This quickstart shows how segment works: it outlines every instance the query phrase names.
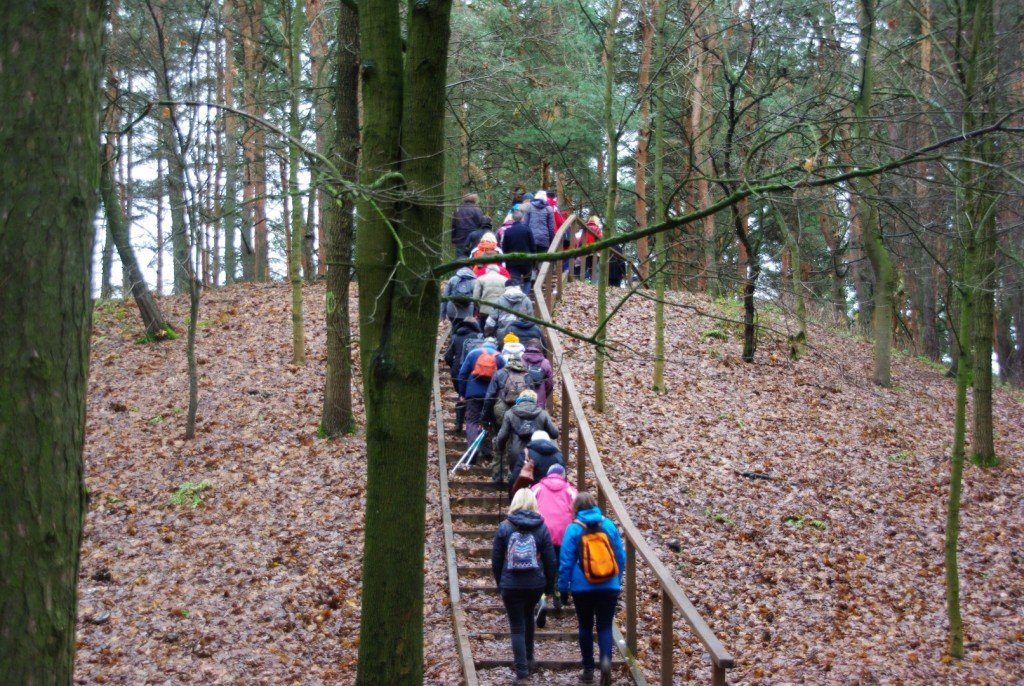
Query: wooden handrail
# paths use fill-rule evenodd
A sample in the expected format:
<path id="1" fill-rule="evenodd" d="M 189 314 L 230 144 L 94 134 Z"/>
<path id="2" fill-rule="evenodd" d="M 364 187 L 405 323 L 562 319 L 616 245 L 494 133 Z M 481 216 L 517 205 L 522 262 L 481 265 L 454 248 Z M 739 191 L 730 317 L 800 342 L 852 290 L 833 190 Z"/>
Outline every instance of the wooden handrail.
<path id="1" fill-rule="evenodd" d="M 440 384 L 438 360 L 450 335 L 449 329 L 438 340 L 434 360 L 434 369 L 432 389 L 435 418 L 436 441 L 438 454 L 439 484 L 445 544 L 446 561 L 449 583 L 450 607 L 452 612 L 453 628 L 457 652 L 462 666 L 465 686 L 478 686 L 479 683 L 466 629 L 465 611 L 462 605 L 457 570 L 457 559 L 454 541 L 453 526 L 450 507 L 446 445 L 445 441 L 443 408 Z"/>
<path id="2" fill-rule="evenodd" d="M 713 684 L 725 684 L 725 670 L 734 667 L 734 660 L 718 639 L 637 528 L 609 480 L 573 379 L 567 365 L 559 364 L 562 392 L 562 439 L 563 455 L 568 453 L 568 409 L 575 416 L 581 456 L 585 454 L 598 488 L 598 496 L 606 512 L 610 512 L 622 528 L 629 552 L 633 553 L 645 562 L 657 579 L 662 593 L 662 631 L 672 631 L 672 607 L 676 608 L 710 655 L 713 666 Z M 561 269 L 558 262 L 544 262 L 540 268 L 537 280 L 537 317 L 552 323 L 551 310 L 556 296 L 561 297 Z M 662 635 L 662 684 L 672 684 L 671 637 Z M 551 360 L 564 360 L 564 350 L 556 330 L 546 329 Z M 629 555 L 626 579 L 627 604 L 636 600 L 636 572 L 632 567 L 633 555 Z M 635 651 L 636 633 L 636 607 L 627 607 L 627 640 Z M 552 241 L 549 252 L 556 252 L 565 231 L 569 229 L 576 217 L 572 215 L 563 224 Z M 577 467 L 579 488 L 584 488 L 585 466 L 583 460 L 578 460 Z M 557 286 L 551 283 L 551 269 L 557 269 Z"/>

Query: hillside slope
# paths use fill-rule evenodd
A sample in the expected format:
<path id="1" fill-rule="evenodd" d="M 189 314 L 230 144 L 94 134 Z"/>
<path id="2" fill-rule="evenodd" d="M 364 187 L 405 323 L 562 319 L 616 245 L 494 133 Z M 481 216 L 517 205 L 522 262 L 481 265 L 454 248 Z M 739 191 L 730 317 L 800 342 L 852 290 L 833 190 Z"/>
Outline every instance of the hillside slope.
<path id="1" fill-rule="evenodd" d="M 871 346 L 812 328 L 808 356 L 792 364 L 780 336 L 762 334 L 755 364 L 742 363 L 739 327 L 698 313 L 730 318 L 741 314 L 736 306 L 682 293 L 671 297 L 676 306 L 667 309 L 667 395 L 652 393 L 653 302 L 633 297 L 610 324 L 611 358 L 606 366 L 606 388 L 611 407 L 605 418 L 590 414 L 608 472 L 634 518 L 738 663 L 730 683 L 1019 683 L 1024 630 L 1024 407 L 1019 393 L 995 392 L 997 450 L 1004 463 L 994 470 L 966 468 L 960 543 L 962 603 L 969 648 L 961 665 L 943 659 L 946 629 L 942 551 L 953 415 L 953 383 L 936 370 L 898 356 L 893 365 L 894 388 L 885 391 L 870 384 Z M 594 325 L 594 288 L 574 283 L 556 311 L 556 321 L 588 335 Z M 568 362 L 585 398 L 593 398 L 593 350 L 565 337 Z M 681 676 L 708 677 L 706 658 L 697 649 L 676 672 Z M 641 643 L 641 655 L 657 660 L 657 644 Z M 781 319 L 764 315 L 772 327 L 786 330 Z M 682 543 L 678 554 L 666 545 L 673 537 Z M 693 646 L 692 637 L 680 632 L 677 642 Z M 744 477 L 743 472 L 767 475 L 768 479 Z"/>
<path id="2" fill-rule="evenodd" d="M 76 683 L 146 683 L 353 684 L 358 642 L 365 472 L 361 432 L 336 441 L 317 439 L 325 367 L 324 286 L 305 288 L 308 366 L 291 366 L 290 288 L 268 285 L 239 285 L 204 293 L 196 345 L 201 382 L 197 439 L 183 441 L 187 391 L 184 339 L 152 345 L 136 345 L 142 331 L 132 304 L 100 306 L 94 319 L 85 458 L 85 481 L 90 493 L 79 579 L 80 613 Z M 443 555 L 427 555 L 426 684 L 457 682 Z M 428 477 L 428 550 L 442 550 L 436 469 Z M 211 484 L 198 505 L 168 506 L 172 495 L 184 482 Z M 160 303 L 171 321 L 182 327 L 187 315 L 187 298 L 163 298 Z M 357 422 L 362 426 L 362 405 L 357 393 Z"/>

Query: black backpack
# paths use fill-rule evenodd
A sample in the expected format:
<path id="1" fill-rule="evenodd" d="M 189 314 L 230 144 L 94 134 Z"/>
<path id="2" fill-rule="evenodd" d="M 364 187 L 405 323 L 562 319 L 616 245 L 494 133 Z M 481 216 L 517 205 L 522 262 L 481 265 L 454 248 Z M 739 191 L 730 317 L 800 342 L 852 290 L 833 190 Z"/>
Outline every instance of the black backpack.
<path id="1" fill-rule="evenodd" d="M 526 388 L 534 391 L 543 385 L 546 377 L 543 369 L 537 365 L 531 365 L 526 369 L 525 382 L 525 386 Z"/>
<path id="2" fill-rule="evenodd" d="M 475 278 L 463 277 L 457 275 L 452 277 L 453 280 L 458 279 L 451 290 L 450 296 L 473 297 Z M 473 307 L 473 303 L 459 303 L 448 301 L 446 303 L 446 314 L 449 319 L 455 319 L 459 317 L 459 308 Z"/>
<path id="3" fill-rule="evenodd" d="M 475 332 L 467 336 L 463 341 L 463 346 L 458 358 L 458 368 L 461 368 L 462 364 L 464 363 L 470 352 L 483 345 L 485 338 L 483 334 Z"/>
<path id="4" fill-rule="evenodd" d="M 532 437 L 532 434 L 538 430 L 536 421 L 533 419 L 522 419 L 519 427 L 516 431 L 516 433 L 521 439 L 525 438 L 524 443 L 529 443 Z"/>

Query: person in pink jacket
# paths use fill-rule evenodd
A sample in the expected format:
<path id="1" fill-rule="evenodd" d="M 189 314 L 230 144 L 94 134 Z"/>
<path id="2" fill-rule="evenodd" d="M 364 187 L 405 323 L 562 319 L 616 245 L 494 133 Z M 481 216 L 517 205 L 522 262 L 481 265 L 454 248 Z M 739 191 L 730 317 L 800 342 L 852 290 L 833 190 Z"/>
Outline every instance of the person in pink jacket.
<path id="1" fill-rule="evenodd" d="M 560 464 L 554 464 L 548 470 L 547 475 L 530 488 L 536 496 L 539 511 L 550 533 L 555 548 L 556 556 L 560 553 L 561 544 L 566 530 L 573 519 L 573 502 L 578 493 L 576 488 L 571 485 L 565 478 L 565 468 Z M 557 596 L 554 600 L 555 609 L 561 609 L 561 601 Z"/>

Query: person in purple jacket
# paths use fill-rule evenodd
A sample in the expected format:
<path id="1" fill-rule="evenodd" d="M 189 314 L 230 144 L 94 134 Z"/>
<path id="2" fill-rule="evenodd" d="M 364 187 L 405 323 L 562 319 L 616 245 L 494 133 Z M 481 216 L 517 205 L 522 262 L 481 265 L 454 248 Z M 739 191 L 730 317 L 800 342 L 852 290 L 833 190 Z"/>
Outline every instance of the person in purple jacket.
<path id="1" fill-rule="evenodd" d="M 545 356 L 542 344 L 540 339 L 534 338 L 526 341 L 525 350 L 521 356 L 521 360 L 528 371 L 529 378 L 528 387 L 537 393 L 537 405 L 542 408 L 546 407 L 547 399 L 553 391 L 554 387 L 553 369 L 551 363 Z M 544 378 L 539 382 L 531 376 L 537 375 L 537 369 Z"/>

